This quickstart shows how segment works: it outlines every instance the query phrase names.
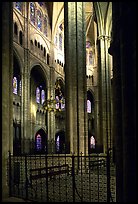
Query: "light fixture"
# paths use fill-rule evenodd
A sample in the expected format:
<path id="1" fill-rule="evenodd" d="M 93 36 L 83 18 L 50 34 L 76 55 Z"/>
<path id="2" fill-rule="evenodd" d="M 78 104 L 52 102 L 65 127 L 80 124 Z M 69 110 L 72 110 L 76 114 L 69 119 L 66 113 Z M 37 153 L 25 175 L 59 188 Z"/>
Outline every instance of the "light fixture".
<path id="1" fill-rule="evenodd" d="M 43 107 L 44 109 L 50 112 L 53 112 L 51 111 L 55 112 L 59 112 L 63 110 L 64 110 L 65 104 L 65 99 L 64 98 L 62 99 L 58 99 L 57 96 L 54 100 L 52 97 L 52 95 L 49 100 L 48 98 L 45 102 L 44 100 Z"/>
<path id="2" fill-rule="evenodd" d="M 43 108 L 46 110 L 50 112 L 53 111 L 55 112 L 56 110 L 56 100 L 51 98 L 53 97 L 51 95 L 50 99 L 45 100 L 43 104 Z"/>
<path id="3" fill-rule="evenodd" d="M 58 79 L 55 84 L 55 98 L 53 99 L 52 95 L 49 100 L 48 98 L 45 102 L 44 100 L 43 107 L 44 109 L 50 112 L 52 111 L 56 112 L 60 112 L 64 110 L 65 108 L 65 100 L 62 93 L 60 83 Z"/>

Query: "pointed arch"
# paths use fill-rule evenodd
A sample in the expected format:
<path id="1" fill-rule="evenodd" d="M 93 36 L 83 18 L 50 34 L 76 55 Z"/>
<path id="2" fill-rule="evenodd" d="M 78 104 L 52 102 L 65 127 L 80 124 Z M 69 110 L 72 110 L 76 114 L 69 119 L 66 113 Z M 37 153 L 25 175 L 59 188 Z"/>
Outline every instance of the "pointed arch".
<path id="1" fill-rule="evenodd" d="M 108 27 L 109 29 L 109 25 L 111 25 L 112 15 L 112 2 L 94 2 L 94 9 L 96 16 L 98 27 L 98 32 L 99 36 L 103 35 L 108 36 L 110 36 L 110 33 Z"/>
<path id="2" fill-rule="evenodd" d="M 38 153 L 47 153 L 48 151 L 47 146 L 48 148 L 47 142 L 48 138 L 47 140 L 47 134 L 44 129 L 42 129 L 42 128 L 38 130 L 35 135 L 35 152 Z"/>

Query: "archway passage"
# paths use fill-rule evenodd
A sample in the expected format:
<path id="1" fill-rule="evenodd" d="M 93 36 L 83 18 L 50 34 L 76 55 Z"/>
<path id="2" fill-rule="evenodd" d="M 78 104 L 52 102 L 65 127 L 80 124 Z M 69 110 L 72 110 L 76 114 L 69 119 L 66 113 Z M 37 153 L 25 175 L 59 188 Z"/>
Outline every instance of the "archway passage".
<path id="1" fill-rule="evenodd" d="M 47 153 L 48 152 L 47 149 L 47 136 L 46 132 L 42 129 L 41 129 L 38 131 L 37 132 L 35 136 L 35 152 L 38 153 Z"/>
<path id="2" fill-rule="evenodd" d="M 65 132 L 64 131 L 60 131 L 56 133 L 55 138 L 55 152 L 58 153 L 65 153 Z"/>

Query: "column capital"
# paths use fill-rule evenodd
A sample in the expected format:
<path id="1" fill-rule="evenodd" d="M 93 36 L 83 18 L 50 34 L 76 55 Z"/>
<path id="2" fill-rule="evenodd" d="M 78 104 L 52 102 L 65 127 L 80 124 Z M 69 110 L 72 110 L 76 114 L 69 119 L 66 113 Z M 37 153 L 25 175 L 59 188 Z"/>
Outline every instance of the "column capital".
<path id="1" fill-rule="evenodd" d="M 98 40 L 104 40 L 111 41 L 111 37 L 106 35 L 100 35 L 96 38 L 98 38 Z"/>

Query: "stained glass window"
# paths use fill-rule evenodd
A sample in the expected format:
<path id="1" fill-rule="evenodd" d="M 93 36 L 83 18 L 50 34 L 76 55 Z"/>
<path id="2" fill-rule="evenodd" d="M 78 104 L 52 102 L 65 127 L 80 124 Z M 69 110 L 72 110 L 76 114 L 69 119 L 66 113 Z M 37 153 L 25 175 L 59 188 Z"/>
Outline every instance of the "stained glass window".
<path id="1" fill-rule="evenodd" d="M 91 45 L 89 41 L 86 41 L 86 48 L 90 48 Z"/>
<path id="2" fill-rule="evenodd" d="M 15 2 L 15 6 L 21 13 L 22 11 L 22 2 Z"/>
<path id="3" fill-rule="evenodd" d="M 62 92 L 61 87 L 58 81 L 57 81 L 55 85 L 55 95 L 56 105 L 56 109 L 63 110 L 65 109 L 65 100 Z"/>
<path id="4" fill-rule="evenodd" d="M 41 6 L 43 6 L 43 2 L 39 2 L 37 3 Z"/>
<path id="5" fill-rule="evenodd" d="M 62 96 L 61 108 L 62 110 L 65 109 L 65 100 Z"/>
<path id="6" fill-rule="evenodd" d="M 20 79 L 19 88 L 19 93 L 21 97 L 21 92 L 22 84 L 21 86 L 21 81 Z"/>
<path id="7" fill-rule="evenodd" d="M 60 32 L 59 37 L 59 49 L 62 50 L 62 34 Z"/>
<path id="8" fill-rule="evenodd" d="M 36 102 L 39 103 L 40 103 L 40 90 L 38 86 L 36 89 Z"/>
<path id="9" fill-rule="evenodd" d="M 35 6 L 34 2 L 30 2 L 30 18 L 31 22 L 35 25 Z"/>
<path id="10" fill-rule="evenodd" d="M 89 63 L 87 62 L 88 60 L 87 61 L 88 53 L 86 49 L 86 65 Z"/>
<path id="11" fill-rule="evenodd" d="M 48 36 L 48 17 L 46 15 L 44 18 L 44 32 L 45 36 Z"/>
<path id="12" fill-rule="evenodd" d="M 37 9 L 37 24 L 38 30 L 39 28 L 42 32 L 42 14 L 39 9 L 38 11 Z"/>
<path id="13" fill-rule="evenodd" d="M 17 78 L 15 76 L 13 79 L 13 93 L 16 94 L 17 94 L 17 86 L 18 88 L 17 84 L 18 86 L 17 82 Z"/>
<path id="14" fill-rule="evenodd" d="M 55 46 L 57 46 L 58 40 L 58 35 L 56 33 L 55 38 Z"/>
<path id="15" fill-rule="evenodd" d="M 91 136 L 90 139 L 90 147 L 91 149 L 95 149 L 95 140 L 94 136 Z"/>
<path id="16" fill-rule="evenodd" d="M 45 91 L 43 89 L 41 92 L 41 103 L 43 104 L 45 100 Z"/>
<path id="17" fill-rule="evenodd" d="M 56 151 L 59 152 L 60 148 L 60 140 L 58 139 L 60 139 L 58 134 L 56 141 Z"/>
<path id="18" fill-rule="evenodd" d="M 90 113 L 91 113 L 91 101 L 89 100 L 87 100 L 87 112 Z"/>
<path id="19" fill-rule="evenodd" d="M 56 109 L 59 109 L 59 97 L 57 95 L 55 99 L 56 101 Z"/>
<path id="20" fill-rule="evenodd" d="M 92 51 L 90 51 L 89 54 L 89 65 L 92 65 L 93 63 L 92 55 Z"/>
<path id="21" fill-rule="evenodd" d="M 42 146 L 41 139 L 42 141 L 41 136 L 39 133 L 36 137 L 36 148 L 37 150 L 41 150 Z"/>

